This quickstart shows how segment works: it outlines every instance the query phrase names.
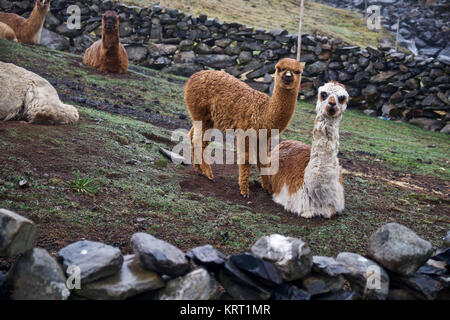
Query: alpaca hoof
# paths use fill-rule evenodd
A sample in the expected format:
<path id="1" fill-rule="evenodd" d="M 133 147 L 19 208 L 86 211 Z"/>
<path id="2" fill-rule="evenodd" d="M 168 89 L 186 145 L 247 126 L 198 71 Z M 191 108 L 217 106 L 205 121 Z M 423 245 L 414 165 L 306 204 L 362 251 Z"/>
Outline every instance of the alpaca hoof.
<path id="1" fill-rule="evenodd" d="M 241 193 L 241 196 L 244 198 L 249 198 L 249 193 L 245 194 Z"/>

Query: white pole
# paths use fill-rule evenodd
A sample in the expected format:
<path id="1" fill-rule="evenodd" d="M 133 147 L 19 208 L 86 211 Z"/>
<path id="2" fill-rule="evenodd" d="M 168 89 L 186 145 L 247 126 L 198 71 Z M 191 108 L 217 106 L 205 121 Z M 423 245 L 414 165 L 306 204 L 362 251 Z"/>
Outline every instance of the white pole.
<path id="1" fill-rule="evenodd" d="M 300 61 L 301 51 L 301 44 L 302 26 L 303 21 L 304 5 L 304 0 L 301 0 L 300 7 L 300 17 L 299 22 L 298 37 L 297 56 L 297 60 Z"/>

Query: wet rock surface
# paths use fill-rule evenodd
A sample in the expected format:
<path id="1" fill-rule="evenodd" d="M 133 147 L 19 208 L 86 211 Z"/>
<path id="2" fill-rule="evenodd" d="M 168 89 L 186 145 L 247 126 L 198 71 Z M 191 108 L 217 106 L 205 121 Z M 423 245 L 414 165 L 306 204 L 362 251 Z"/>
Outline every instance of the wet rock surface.
<path id="1" fill-rule="evenodd" d="M 225 263 L 227 259 L 225 255 L 217 250 L 211 245 L 206 245 L 197 247 L 190 250 L 185 254 L 189 259 L 193 260 L 196 264 L 201 265 L 208 269 L 208 270 L 215 271 L 222 267 Z"/>
<path id="2" fill-rule="evenodd" d="M 74 266 L 78 267 L 80 270 L 81 283 L 84 284 L 116 274 L 121 269 L 123 261 L 123 256 L 119 249 L 99 242 L 84 240 L 69 245 L 63 248 L 58 252 L 57 257 L 58 260 L 62 265 L 66 273 L 69 267 Z"/>
<path id="3" fill-rule="evenodd" d="M 66 278 L 60 266 L 56 261 L 45 249 L 35 248 L 19 259 L 8 273 L 8 279 L 11 289 L 11 298 L 14 300 L 64 300 L 68 299 L 70 292 L 66 286 Z"/>
<path id="4" fill-rule="evenodd" d="M 262 259 L 273 263 L 281 272 L 284 279 L 288 281 L 291 281 L 300 279 L 310 272 L 312 265 L 312 254 L 308 245 L 300 239 L 281 236 L 283 235 L 274 234 L 274 235 L 262 237 L 254 244 L 251 250 L 254 255 Z"/>
<path id="5" fill-rule="evenodd" d="M 159 300 L 214 300 L 219 297 L 220 293 L 218 284 L 214 277 L 209 274 L 205 269 L 199 268 L 181 277 L 169 281 L 159 295 Z"/>
<path id="6" fill-rule="evenodd" d="M 160 274 L 165 274 L 171 276 L 179 276 L 188 272 L 189 268 L 189 263 L 182 251 L 170 244 L 145 233 L 137 233 L 132 236 L 131 241 L 134 253 L 136 254 L 143 268 L 150 271 L 154 271 Z"/>
<path id="7" fill-rule="evenodd" d="M 5 256 L 9 257 L 24 253 L 33 248 L 37 237 L 37 232 L 33 222 L 11 211 L 4 209 L 0 209 L 0 256 Z"/>
<path id="8" fill-rule="evenodd" d="M 396 223 L 390 223 L 383 226 L 375 232 L 369 240 L 368 251 L 368 255 L 386 268 L 394 272 L 409 276 L 414 274 L 420 266 L 424 264 L 431 256 L 434 250 L 431 243 L 422 239 L 415 233 L 406 227 Z"/>
<path id="9" fill-rule="evenodd" d="M 121 300 L 129 298 L 145 292 L 152 291 L 164 287 L 164 283 L 158 274 L 143 269 L 134 255 L 126 255 L 123 264 L 119 272 L 111 276 L 82 286 L 80 290 L 76 290 L 76 293 L 81 296 L 91 299 L 102 300 Z"/>

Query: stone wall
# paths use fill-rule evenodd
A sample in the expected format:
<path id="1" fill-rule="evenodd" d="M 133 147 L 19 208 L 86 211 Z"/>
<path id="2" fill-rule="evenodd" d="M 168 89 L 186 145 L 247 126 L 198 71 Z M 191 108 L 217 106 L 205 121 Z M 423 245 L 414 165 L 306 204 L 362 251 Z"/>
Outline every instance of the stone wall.
<path id="1" fill-rule="evenodd" d="M 171 73 L 186 76 L 203 69 L 224 69 L 231 74 L 245 81 L 254 88 L 265 92 L 269 91 L 276 62 L 283 57 L 295 58 L 298 36 L 289 34 L 284 30 L 268 31 L 245 26 L 237 23 L 224 23 L 203 15 L 196 17 L 182 13 L 176 9 L 169 9 L 154 5 L 150 8 L 131 7 L 108 1 L 93 0 L 80 2 L 72 0 L 53 0 L 51 11 L 46 20 L 42 44 L 61 50 L 68 50 L 80 54 L 101 36 L 101 14 L 110 8 L 118 12 L 121 21 L 120 34 L 132 62 Z M 311 35 L 302 35 L 302 60 L 306 65 L 303 76 L 301 93 L 306 100 L 314 98 L 318 87 L 326 81 L 337 80 L 345 84 L 351 97 L 350 106 L 364 109 L 367 114 L 406 121 L 434 131 L 450 132 L 450 66 L 447 59 L 419 57 L 402 53 L 392 52 L 390 43 L 383 41 L 377 49 L 369 47 L 365 49 L 344 44 L 340 40 Z M 25 15 L 31 10 L 32 2 L 0 0 L 0 9 Z M 65 23 L 70 15 L 65 10 L 72 4 L 77 4 L 81 9 L 81 30 L 69 30 Z"/>
<path id="2" fill-rule="evenodd" d="M 227 256 L 210 245 L 193 248 L 186 253 L 170 244 L 147 233 L 136 233 L 130 238 L 133 254 L 123 255 L 120 249 L 103 243 L 85 240 L 72 243 L 58 251 L 55 259 L 46 250 L 34 247 L 37 233 L 33 222 L 5 209 L 0 209 L 0 257 L 14 257 L 20 255 L 6 275 L 0 272 L 0 300 L 15 300 L 116 299 L 185 300 L 334 300 L 401 300 L 406 299 L 421 300 L 450 299 L 450 231 L 445 238 L 441 248 L 437 250 L 427 241 L 422 239 L 410 229 L 395 223 L 390 223 L 378 229 L 368 240 L 367 258 L 356 253 L 342 252 L 335 257 L 314 256 L 308 244 L 299 239 L 276 234 L 260 238 L 248 252 Z"/>

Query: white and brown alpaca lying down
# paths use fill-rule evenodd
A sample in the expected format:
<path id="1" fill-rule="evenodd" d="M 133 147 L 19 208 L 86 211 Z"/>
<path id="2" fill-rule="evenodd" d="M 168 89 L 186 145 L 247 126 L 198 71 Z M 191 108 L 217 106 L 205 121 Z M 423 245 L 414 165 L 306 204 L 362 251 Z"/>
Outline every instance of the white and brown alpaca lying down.
<path id="1" fill-rule="evenodd" d="M 6 13 L 0 12 L 0 21 L 8 25 L 14 32 L 19 42 L 30 44 L 39 44 L 42 30 L 46 16 L 50 9 L 50 0 L 35 0 L 35 4 L 33 9 L 28 19 L 26 19 L 16 14 L 12 13 Z"/>
<path id="2" fill-rule="evenodd" d="M 77 109 L 71 105 L 63 104 L 60 100 L 57 92 L 53 86 L 45 79 L 27 70 L 10 63 L 5 63 L 0 61 L 0 121 L 15 120 L 23 120 L 32 123 L 66 124 L 77 123 L 79 116 Z"/>
<path id="3" fill-rule="evenodd" d="M 272 158 L 279 156 L 279 169 L 277 174 L 269 176 L 261 176 L 262 185 L 268 192 L 273 194 L 273 200 L 277 203 L 282 205 L 288 211 L 295 213 L 304 218 L 320 217 L 329 218 L 344 210 L 344 193 L 341 169 L 338 159 L 339 139 L 339 127 L 349 96 L 342 84 L 331 82 L 320 87 L 316 107 L 317 114 L 314 125 L 312 146 L 296 141 L 289 140 L 281 142 L 271 153 Z"/>

